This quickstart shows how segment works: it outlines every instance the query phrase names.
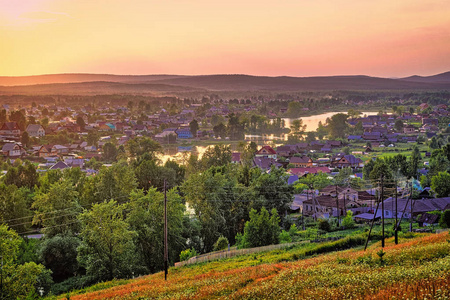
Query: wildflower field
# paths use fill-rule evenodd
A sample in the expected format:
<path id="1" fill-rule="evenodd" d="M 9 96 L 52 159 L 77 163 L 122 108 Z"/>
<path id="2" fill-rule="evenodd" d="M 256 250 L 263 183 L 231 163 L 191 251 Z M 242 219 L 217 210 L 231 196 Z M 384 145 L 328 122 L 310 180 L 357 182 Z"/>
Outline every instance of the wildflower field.
<path id="1" fill-rule="evenodd" d="M 237 257 L 230 259 L 170 269 L 168 278 L 165 282 L 163 272 L 131 280 L 106 282 L 71 294 L 69 298 L 74 300 L 89 299 L 450 299 L 450 236 L 448 232 L 437 234 L 418 234 L 414 237 L 400 239 L 399 245 L 394 244 L 393 238 L 388 239 L 384 251 L 381 251 L 381 243 L 377 242 L 369 246 L 368 250 L 363 252 L 363 245 L 351 249 L 325 253 L 330 249 L 362 245 L 362 237 L 349 239 L 344 243 L 331 242 L 320 244 L 306 244 L 286 249 Z M 50 299 L 65 299 L 64 295 Z"/>

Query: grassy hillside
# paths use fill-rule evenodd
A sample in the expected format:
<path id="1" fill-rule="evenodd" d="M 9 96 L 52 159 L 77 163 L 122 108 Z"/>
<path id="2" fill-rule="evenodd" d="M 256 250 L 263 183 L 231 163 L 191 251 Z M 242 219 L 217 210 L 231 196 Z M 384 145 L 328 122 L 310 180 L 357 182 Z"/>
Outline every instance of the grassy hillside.
<path id="1" fill-rule="evenodd" d="M 102 283 L 70 295 L 70 299 L 259 299 L 446 299 L 450 298 L 450 235 L 446 232 L 439 234 L 422 234 L 401 238 L 399 245 L 395 245 L 392 238 L 388 240 L 384 249 L 385 255 L 380 259 L 380 242 L 373 243 L 365 253 L 360 245 L 352 249 L 322 254 L 333 249 L 338 249 L 361 244 L 362 237 L 349 237 L 343 241 L 301 245 L 289 249 L 273 251 L 202 264 L 170 269 L 168 281 L 164 281 L 163 273 L 154 274 L 133 280 L 125 280 Z M 55 297 L 54 299 L 66 299 L 63 297 Z"/>

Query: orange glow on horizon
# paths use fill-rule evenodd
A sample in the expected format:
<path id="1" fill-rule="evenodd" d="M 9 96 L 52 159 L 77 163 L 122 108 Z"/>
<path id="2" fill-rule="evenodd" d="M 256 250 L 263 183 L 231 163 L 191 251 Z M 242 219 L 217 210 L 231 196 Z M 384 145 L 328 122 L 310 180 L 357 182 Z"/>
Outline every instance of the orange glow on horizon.
<path id="1" fill-rule="evenodd" d="M 286 0 L 279 2 L 265 0 L 231 1 L 185 0 L 172 1 L 136 0 L 127 1 L 117 0 L 19 0 L 0 0 L 0 58 L 0 76 L 15 76 L 60 73 L 161 74 L 236 74 L 306 76 L 361 74 L 385 77 L 434 74 L 450 70 L 450 1 L 444 0 L 391 0 L 369 1 L 348 0 L 326 1 Z"/>

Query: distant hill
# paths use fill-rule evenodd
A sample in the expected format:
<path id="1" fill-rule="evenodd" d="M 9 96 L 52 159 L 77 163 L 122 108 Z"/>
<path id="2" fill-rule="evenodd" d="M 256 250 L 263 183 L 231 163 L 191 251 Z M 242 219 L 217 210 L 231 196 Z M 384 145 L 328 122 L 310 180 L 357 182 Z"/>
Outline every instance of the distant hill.
<path id="1" fill-rule="evenodd" d="M 430 76 L 423 77 L 425 76 L 420 76 L 416 75 L 404 78 L 401 79 L 401 80 L 413 82 L 434 83 L 449 83 L 450 81 L 450 72 L 447 72 L 439 74 Z"/>
<path id="2" fill-rule="evenodd" d="M 203 89 L 158 83 L 131 83 L 109 82 L 81 82 L 79 83 L 65 83 L 43 84 L 19 86 L 0 86 L 0 94 L 13 95 L 13 94 L 34 95 L 50 95 L 52 94 L 67 95 L 77 94 L 82 95 L 115 94 L 153 94 L 166 93 L 189 92 L 206 92 Z"/>
<path id="3" fill-rule="evenodd" d="M 99 74 L 74 74 L 52 74 L 46 75 L 24 76 L 0 76 L 0 86 L 34 85 L 39 84 L 66 83 L 95 82 L 94 81 L 116 82 L 131 83 L 149 82 L 156 80 L 184 77 L 177 75 L 121 75 Z"/>
<path id="4" fill-rule="evenodd" d="M 396 79 L 373 77 L 360 75 L 354 76 L 293 77 L 277 77 L 242 75 L 211 75 L 191 76 L 169 75 L 119 75 L 97 74 L 63 74 L 17 77 L 0 77 L 0 94 L 100 94 L 125 93 L 137 94 L 158 92 L 175 93 L 197 91 L 202 92 L 227 91 L 265 91 L 282 92 L 326 90 L 450 90 L 450 72 L 427 77 L 415 76 Z"/>

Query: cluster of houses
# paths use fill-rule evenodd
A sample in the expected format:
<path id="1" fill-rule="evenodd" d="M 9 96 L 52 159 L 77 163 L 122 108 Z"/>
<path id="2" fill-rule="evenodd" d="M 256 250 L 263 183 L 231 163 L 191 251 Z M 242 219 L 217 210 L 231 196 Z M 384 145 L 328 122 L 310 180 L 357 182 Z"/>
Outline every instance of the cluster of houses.
<path id="1" fill-rule="evenodd" d="M 347 211 L 352 211 L 355 221 L 360 222 L 369 222 L 373 220 L 380 220 L 384 216 L 385 219 L 397 218 L 410 219 L 411 217 L 418 220 L 420 226 L 427 225 L 436 225 L 439 221 L 438 215 L 429 213 L 435 211 L 444 211 L 450 208 L 450 197 L 438 198 L 433 198 L 428 196 L 415 200 L 410 200 L 404 196 L 397 199 L 390 197 L 384 200 L 384 210 L 381 205 L 377 205 L 377 197 L 374 190 L 362 191 L 358 191 L 350 187 L 343 187 L 331 185 L 317 191 L 312 190 L 302 194 L 296 195 L 296 198 L 291 206 L 291 211 L 301 211 L 304 216 L 327 219 L 332 217 L 336 218 L 345 216 Z M 406 191 L 399 190 L 400 195 Z"/>
<path id="2" fill-rule="evenodd" d="M 449 116 L 449 112 L 445 109 L 439 109 L 429 114 L 419 114 L 415 115 L 410 113 L 404 113 L 400 116 L 390 115 L 375 115 L 358 118 L 353 118 L 348 120 L 348 124 L 355 126 L 360 122 L 363 128 L 363 133 L 358 135 L 348 135 L 346 139 L 350 142 L 370 142 L 374 148 L 385 144 L 394 145 L 399 142 L 412 143 L 417 142 L 417 138 L 420 134 L 427 138 L 430 138 L 436 135 L 439 131 L 439 117 Z M 404 123 L 409 121 L 413 121 L 417 123 L 421 123 L 421 127 L 415 127 L 414 125 L 408 124 L 396 128 L 395 124 L 399 119 Z"/>
<path id="3" fill-rule="evenodd" d="M 320 172 L 329 174 L 334 169 L 340 169 L 349 167 L 355 170 L 364 167 L 363 161 L 351 154 L 339 153 L 331 154 L 326 158 L 320 158 L 316 160 L 307 155 L 310 150 L 323 148 L 323 146 L 334 148 L 338 148 L 342 146 L 341 142 L 337 141 L 327 141 L 324 145 L 317 142 L 307 143 L 300 143 L 292 145 L 286 145 L 277 147 L 275 151 L 271 146 L 266 145 L 260 148 L 255 154 L 253 161 L 253 165 L 267 171 L 273 166 L 287 168 L 287 172 L 297 178 L 309 174 L 316 174 Z M 240 153 L 233 153 L 232 160 L 233 163 L 240 163 Z"/>

